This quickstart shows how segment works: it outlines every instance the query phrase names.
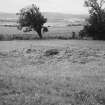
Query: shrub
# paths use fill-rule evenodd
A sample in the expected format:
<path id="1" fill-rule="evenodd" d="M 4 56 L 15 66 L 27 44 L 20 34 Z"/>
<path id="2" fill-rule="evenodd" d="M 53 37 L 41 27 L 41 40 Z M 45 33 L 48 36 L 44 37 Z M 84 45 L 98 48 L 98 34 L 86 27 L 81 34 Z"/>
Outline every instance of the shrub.
<path id="1" fill-rule="evenodd" d="M 0 39 L 1 41 L 5 39 L 4 36 L 5 35 L 0 34 Z"/>
<path id="2" fill-rule="evenodd" d="M 89 8 L 89 12 L 90 16 L 88 20 L 87 19 L 88 24 L 84 26 L 83 30 L 80 32 L 80 36 L 86 36 L 93 37 L 93 39 L 105 40 L 105 11 L 103 5 L 104 7 L 105 1 L 105 0 L 87 0 L 86 2 L 85 0 L 85 5 Z"/>

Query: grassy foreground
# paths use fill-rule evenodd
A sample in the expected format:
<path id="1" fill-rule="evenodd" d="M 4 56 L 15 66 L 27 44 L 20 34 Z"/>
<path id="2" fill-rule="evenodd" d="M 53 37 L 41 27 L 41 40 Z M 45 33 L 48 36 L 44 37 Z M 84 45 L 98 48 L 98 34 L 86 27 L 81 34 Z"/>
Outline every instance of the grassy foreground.
<path id="1" fill-rule="evenodd" d="M 41 40 L 43 41 L 12 41 L 0 42 L 0 105 L 105 105 L 105 42 L 91 41 L 76 41 L 78 40 L 64 41 L 57 40 L 51 41 L 52 40 L 48 41 Z"/>

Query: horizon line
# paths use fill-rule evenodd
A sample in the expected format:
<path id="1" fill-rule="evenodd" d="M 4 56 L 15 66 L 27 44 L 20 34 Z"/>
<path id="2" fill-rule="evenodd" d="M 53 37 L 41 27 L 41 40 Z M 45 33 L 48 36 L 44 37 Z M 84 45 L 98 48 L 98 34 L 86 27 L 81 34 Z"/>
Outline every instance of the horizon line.
<path id="1" fill-rule="evenodd" d="M 40 11 L 43 13 L 55 13 L 60 14 L 73 15 L 90 15 L 87 13 L 80 13 L 82 14 L 78 13 L 71 13 L 59 12 L 47 11 Z M 0 11 L 0 13 L 11 14 L 16 14 L 18 12 L 12 12 Z"/>

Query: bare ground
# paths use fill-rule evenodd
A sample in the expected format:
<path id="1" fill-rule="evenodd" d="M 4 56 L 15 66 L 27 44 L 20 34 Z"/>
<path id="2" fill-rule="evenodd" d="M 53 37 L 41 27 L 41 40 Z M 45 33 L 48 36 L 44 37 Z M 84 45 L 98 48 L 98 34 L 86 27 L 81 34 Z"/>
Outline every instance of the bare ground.
<path id="1" fill-rule="evenodd" d="M 101 41 L 89 41 L 73 40 L 63 41 L 53 40 L 45 41 L 40 41 L 4 41 L 0 42 L 0 105 L 105 105 L 105 42 Z"/>

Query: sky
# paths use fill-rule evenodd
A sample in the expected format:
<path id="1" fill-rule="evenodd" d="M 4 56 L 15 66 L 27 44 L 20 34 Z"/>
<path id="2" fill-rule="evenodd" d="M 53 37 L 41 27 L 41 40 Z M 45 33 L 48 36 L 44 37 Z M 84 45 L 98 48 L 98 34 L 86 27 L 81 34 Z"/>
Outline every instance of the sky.
<path id="1" fill-rule="evenodd" d="M 56 12 L 65 13 L 80 14 L 86 14 L 88 13 L 88 9 L 87 11 L 86 7 L 82 6 L 84 5 L 84 0 L 0 0 L 0 11 L 3 12 L 16 13 L 22 8 L 30 5 L 34 3 L 35 4 L 39 7 L 42 12 Z"/>

